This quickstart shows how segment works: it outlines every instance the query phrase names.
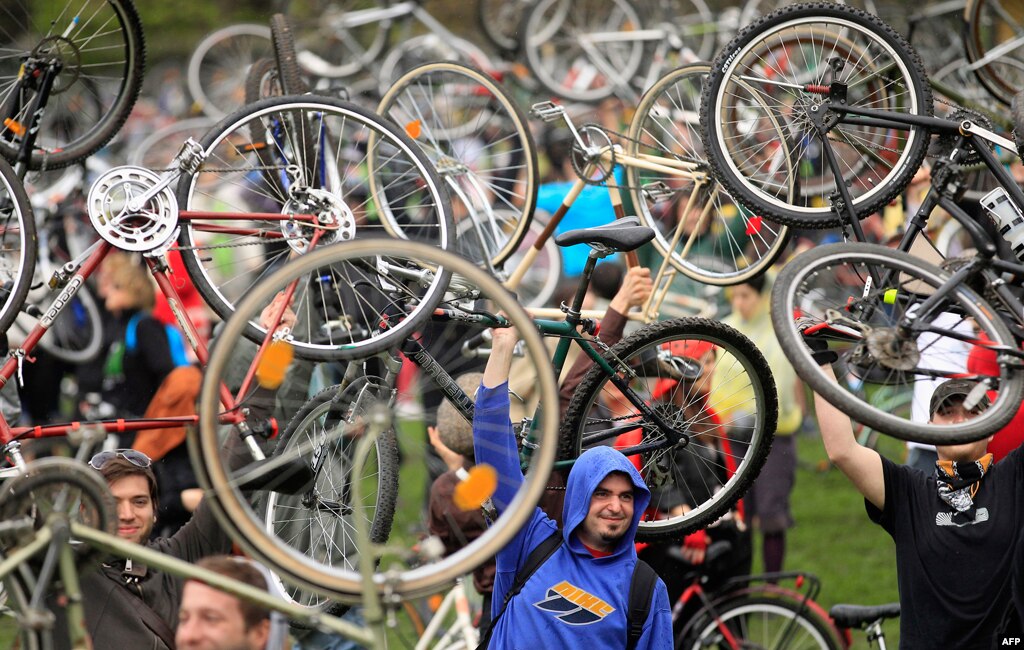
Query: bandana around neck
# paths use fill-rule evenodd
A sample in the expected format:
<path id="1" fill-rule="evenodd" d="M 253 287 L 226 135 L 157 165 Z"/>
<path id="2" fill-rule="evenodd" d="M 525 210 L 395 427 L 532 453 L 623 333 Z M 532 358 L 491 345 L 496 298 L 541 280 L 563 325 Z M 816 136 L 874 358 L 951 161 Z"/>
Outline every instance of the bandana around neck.
<path id="1" fill-rule="evenodd" d="M 974 518 L 974 509 L 973 498 L 980 486 L 980 482 L 993 463 L 993 456 L 990 452 L 976 461 L 960 461 L 940 460 L 936 462 L 936 476 L 938 495 L 944 502 L 954 508 L 958 513 L 962 513 L 969 517 Z"/>

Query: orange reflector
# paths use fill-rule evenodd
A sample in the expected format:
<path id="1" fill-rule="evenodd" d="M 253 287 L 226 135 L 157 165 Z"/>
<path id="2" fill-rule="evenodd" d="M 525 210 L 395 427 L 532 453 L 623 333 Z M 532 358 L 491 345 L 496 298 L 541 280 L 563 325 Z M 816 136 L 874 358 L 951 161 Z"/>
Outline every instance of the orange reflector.
<path id="1" fill-rule="evenodd" d="M 266 143 L 253 142 L 251 143 L 245 144 L 240 147 L 239 146 L 239 150 L 246 153 L 255 151 L 259 151 L 268 148 Z"/>
<path id="2" fill-rule="evenodd" d="M 415 120 L 410 122 L 405 125 L 405 130 L 408 136 L 413 139 L 418 139 L 422 132 L 422 125 L 420 120 Z"/>
<path id="3" fill-rule="evenodd" d="M 283 340 L 278 340 L 272 342 L 265 351 L 258 365 L 256 372 L 256 379 L 261 387 L 269 389 L 277 389 L 283 381 L 294 355 L 293 348 L 291 344 Z"/>
<path id="4" fill-rule="evenodd" d="M 24 136 L 26 132 L 24 125 L 17 121 L 11 118 L 7 118 L 3 120 L 3 125 L 19 136 Z"/>
<path id="5" fill-rule="evenodd" d="M 467 511 L 479 508 L 486 500 L 492 496 L 497 486 L 497 472 L 491 465 L 481 464 L 470 469 L 467 477 L 456 486 L 453 493 L 453 502 L 460 510 Z"/>
<path id="6" fill-rule="evenodd" d="M 443 601 L 443 596 L 439 594 L 435 594 L 428 597 L 428 606 L 432 612 L 437 612 L 440 608 Z"/>

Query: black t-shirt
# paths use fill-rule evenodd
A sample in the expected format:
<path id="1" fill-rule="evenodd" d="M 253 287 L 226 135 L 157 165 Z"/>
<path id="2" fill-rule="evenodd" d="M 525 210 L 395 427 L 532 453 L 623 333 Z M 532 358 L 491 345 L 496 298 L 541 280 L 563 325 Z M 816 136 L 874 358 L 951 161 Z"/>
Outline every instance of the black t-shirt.
<path id="1" fill-rule="evenodd" d="M 868 516 L 892 536 L 896 545 L 898 584 L 902 609 L 900 621 L 901 648 L 934 648 L 939 646 L 958 649 L 991 648 L 1010 599 L 1014 548 L 1024 517 L 1024 469 L 1020 448 L 990 468 L 974 497 L 976 512 L 973 522 L 961 516 L 952 517 L 954 509 L 938 497 L 935 476 L 882 458 L 885 487 L 885 508 L 883 512 L 865 500 Z"/>

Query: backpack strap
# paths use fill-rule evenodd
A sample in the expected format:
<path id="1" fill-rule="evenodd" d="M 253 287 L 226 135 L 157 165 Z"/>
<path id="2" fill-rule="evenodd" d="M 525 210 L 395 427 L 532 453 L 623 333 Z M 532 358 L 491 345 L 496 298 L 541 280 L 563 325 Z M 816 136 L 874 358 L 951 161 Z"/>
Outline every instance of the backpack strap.
<path id="1" fill-rule="evenodd" d="M 655 589 L 658 579 L 656 572 L 643 560 L 638 559 L 634 569 L 631 581 L 629 594 L 627 618 L 628 623 L 627 650 L 635 650 L 642 635 L 644 625 L 649 615 Z"/>
<path id="2" fill-rule="evenodd" d="M 492 618 L 487 629 L 482 635 L 478 650 L 486 649 L 488 645 L 496 623 L 505 612 L 512 598 L 520 592 L 526 583 L 539 567 L 545 563 L 563 543 L 562 530 L 555 530 L 549 537 L 545 539 L 532 550 L 516 574 L 513 584 L 505 594 L 500 612 Z"/>
<path id="3" fill-rule="evenodd" d="M 125 331 L 125 348 L 128 353 L 133 353 L 137 345 L 137 331 L 139 322 L 143 316 L 142 312 L 136 312 L 127 323 Z"/>

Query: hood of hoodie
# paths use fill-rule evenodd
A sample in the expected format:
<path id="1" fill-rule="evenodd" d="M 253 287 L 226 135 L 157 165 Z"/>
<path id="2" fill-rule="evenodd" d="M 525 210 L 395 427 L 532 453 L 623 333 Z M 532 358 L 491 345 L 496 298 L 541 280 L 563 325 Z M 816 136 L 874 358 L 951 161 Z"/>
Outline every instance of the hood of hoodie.
<path id="1" fill-rule="evenodd" d="M 573 465 L 568 478 L 563 509 L 563 535 L 565 543 L 574 551 L 589 554 L 574 533 L 577 528 L 583 523 L 589 511 L 591 497 L 598 486 L 610 473 L 618 471 L 628 475 L 634 487 L 634 506 L 632 522 L 622 541 L 628 540 L 628 544 L 620 542 L 613 552 L 614 557 L 626 552 L 635 553 L 633 542 L 640 518 L 646 510 L 651 498 L 650 492 L 636 468 L 619 452 L 610 447 L 600 446 L 585 451 L 577 458 Z"/>

